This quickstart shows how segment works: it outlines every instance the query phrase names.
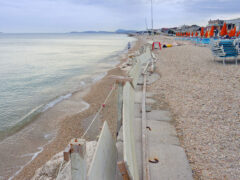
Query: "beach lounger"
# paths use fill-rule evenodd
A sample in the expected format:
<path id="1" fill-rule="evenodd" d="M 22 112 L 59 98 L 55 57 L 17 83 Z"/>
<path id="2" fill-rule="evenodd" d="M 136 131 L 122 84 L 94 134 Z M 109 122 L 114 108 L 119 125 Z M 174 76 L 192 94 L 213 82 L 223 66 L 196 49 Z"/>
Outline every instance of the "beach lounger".
<path id="1" fill-rule="evenodd" d="M 238 52 L 236 48 L 236 46 L 234 46 L 234 44 L 233 40 L 215 40 L 211 42 L 211 49 L 214 56 L 214 61 L 216 56 L 217 57 L 224 59 L 223 60 L 223 64 L 225 64 L 226 58 L 231 58 L 231 57 L 235 58 L 235 61 L 237 65 L 237 60 Z"/>

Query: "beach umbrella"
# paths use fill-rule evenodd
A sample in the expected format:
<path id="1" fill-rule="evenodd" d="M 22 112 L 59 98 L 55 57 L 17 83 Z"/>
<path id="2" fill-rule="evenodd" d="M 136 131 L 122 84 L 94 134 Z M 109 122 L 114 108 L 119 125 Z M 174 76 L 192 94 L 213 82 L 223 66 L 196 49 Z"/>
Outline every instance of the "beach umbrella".
<path id="1" fill-rule="evenodd" d="M 194 35 L 193 31 L 191 36 L 193 37 Z"/>
<path id="2" fill-rule="evenodd" d="M 212 37 L 214 36 L 214 26 L 212 26 L 210 31 L 209 36 Z"/>
<path id="3" fill-rule="evenodd" d="M 236 25 L 233 30 L 233 38 L 236 34 Z"/>
<path id="4" fill-rule="evenodd" d="M 239 31 L 236 36 L 237 37 L 239 37 L 240 33 L 240 31 Z"/>
<path id="5" fill-rule="evenodd" d="M 223 36 L 227 35 L 227 27 L 225 22 L 220 33 L 221 36 Z"/>
<path id="6" fill-rule="evenodd" d="M 207 39 L 208 37 L 208 31 L 206 31 L 205 36 Z"/>
<path id="7" fill-rule="evenodd" d="M 229 37 L 233 37 L 233 29 L 231 29 L 229 33 L 228 32 Z"/>
<path id="8" fill-rule="evenodd" d="M 196 32 L 195 34 L 196 38 L 198 36 L 198 32 Z"/>
<path id="9" fill-rule="evenodd" d="M 204 35 L 204 27 L 201 27 L 201 31 L 200 36 L 203 37 Z"/>

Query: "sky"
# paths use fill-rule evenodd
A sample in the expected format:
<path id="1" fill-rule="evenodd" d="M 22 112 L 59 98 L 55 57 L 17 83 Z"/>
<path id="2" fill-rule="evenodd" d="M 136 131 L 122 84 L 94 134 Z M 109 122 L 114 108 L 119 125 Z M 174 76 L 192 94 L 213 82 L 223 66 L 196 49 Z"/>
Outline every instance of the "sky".
<path id="1" fill-rule="evenodd" d="M 146 26 L 151 27 L 150 0 L 0 0 L 0 32 L 13 33 L 61 33 L 73 31 L 99 30 L 108 31 L 113 31 L 120 29 L 145 30 Z M 209 19 L 225 19 L 240 18 L 240 0 L 153 0 L 153 8 L 154 28 L 170 27 L 179 26 L 185 24 L 192 25 L 190 24 L 206 25 Z"/>

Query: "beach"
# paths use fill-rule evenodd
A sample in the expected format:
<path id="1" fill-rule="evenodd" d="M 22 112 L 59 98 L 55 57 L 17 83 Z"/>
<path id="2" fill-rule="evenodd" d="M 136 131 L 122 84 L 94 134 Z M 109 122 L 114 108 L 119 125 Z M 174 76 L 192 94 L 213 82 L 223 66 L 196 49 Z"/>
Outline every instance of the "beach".
<path id="1" fill-rule="evenodd" d="M 148 86 L 147 90 L 153 93 L 157 103 L 153 105 L 162 109 L 169 110 L 174 120 L 174 125 L 176 129 L 181 145 L 184 149 L 192 169 L 194 179 L 230 179 L 237 180 L 240 175 L 239 166 L 239 151 L 240 105 L 239 101 L 240 97 L 240 72 L 239 67 L 233 63 L 223 65 L 221 61 L 214 62 L 209 47 L 204 47 L 196 46 L 187 41 L 176 41 L 174 37 L 164 36 L 154 36 L 155 41 L 159 41 L 163 44 L 178 44 L 179 46 L 153 50 L 157 60 L 156 72 L 161 76 L 156 82 Z M 41 167 L 56 154 L 64 150 L 72 138 L 80 138 L 83 134 L 108 95 L 112 91 L 99 117 L 94 123 L 84 137 L 86 140 L 91 141 L 97 140 L 103 121 L 106 120 L 114 137 L 116 137 L 117 121 L 117 86 L 114 85 L 115 80 L 109 77 L 113 75 L 126 76 L 125 72 L 120 68 L 121 64 L 127 61 L 128 56 L 138 50 L 149 41 L 152 41 L 151 37 L 139 36 L 135 44 L 127 54 L 123 54 L 119 60 L 119 64 L 108 72 L 103 78 L 90 86 L 83 92 L 77 92 L 72 95 L 72 99 L 84 101 L 89 106 L 81 112 L 72 112 L 58 122 L 56 136 L 53 141 L 46 145 L 33 161 L 23 168 L 22 171 L 13 179 L 31 179 L 37 169 Z M 70 102 L 65 107 L 67 111 L 69 105 L 75 106 Z"/>
<path id="2" fill-rule="evenodd" d="M 150 90 L 156 94 L 156 98 L 161 102 L 163 107 L 168 106 L 175 120 L 175 125 L 183 148 L 184 148 L 193 171 L 193 175 L 195 179 L 226 179 L 237 180 L 240 176 L 240 167 L 239 163 L 240 157 L 239 151 L 240 139 L 240 102 L 240 72 L 239 65 L 231 64 L 223 65 L 221 61 L 214 62 L 211 52 L 209 47 L 202 47 L 196 46 L 187 41 L 179 41 L 180 46 L 154 51 L 157 57 L 156 71 L 160 74 L 160 79 L 151 86 Z M 167 37 L 161 36 L 154 39 L 164 44 L 171 44 L 176 43 L 173 37 Z"/>
<path id="3" fill-rule="evenodd" d="M 92 85 L 83 93 L 77 94 L 79 93 L 73 94 L 73 98 L 75 97 L 80 99 L 89 104 L 89 108 L 81 112 L 69 115 L 60 121 L 57 128 L 58 130 L 56 136 L 52 142 L 46 145 L 41 153 L 39 153 L 37 157 L 26 166 L 22 170 L 14 179 L 31 179 L 33 176 L 36 170 L 42 166 L 56 154 L 61 151 L 65 149 L 72 138 L 80 138 L 101 106 L 111 89 L 116 88 L 110 96 L 104 109 L 100 114 L 100 118 L 97 120 L 97 124 L 93 124 L 94 130 L 90 130 L 85 137 L 88 140 L 96 140 L 97 131 L 100 131 L 101 124 L 105 120 L 107 121 L 113 134 L 116 134 L 117 122 L 117 89 L 114 85 L 115 80 L 110 78 L 111 75 L 124 75 L 125 71 L 120 70 L 120 65 L 127 60 L 128 54 L 123 54 L 119 60 L 119 64 L 114 68 L 108 71 L 106 76 Z M 143 45 L 144 41 L 141 37 L 134 44 L 134 45 L 128 53 L 131 54 L 137 50 Z"/>

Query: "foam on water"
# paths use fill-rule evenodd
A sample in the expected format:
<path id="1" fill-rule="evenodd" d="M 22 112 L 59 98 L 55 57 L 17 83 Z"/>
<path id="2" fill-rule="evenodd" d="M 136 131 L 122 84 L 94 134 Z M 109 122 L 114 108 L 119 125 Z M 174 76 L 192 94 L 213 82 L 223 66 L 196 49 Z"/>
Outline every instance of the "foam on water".
<path id="1" fill-rule="evenodd" d="M 63 96 L 61 96 L 52 101 L 46 105 L 44 107 L 42 111 L 43 112 L 44 112 L 50 108 L 54 107 L 55 105 L 62 101 L 71 97 L 72 95 L 72 93 L 69 93 Z"/>

